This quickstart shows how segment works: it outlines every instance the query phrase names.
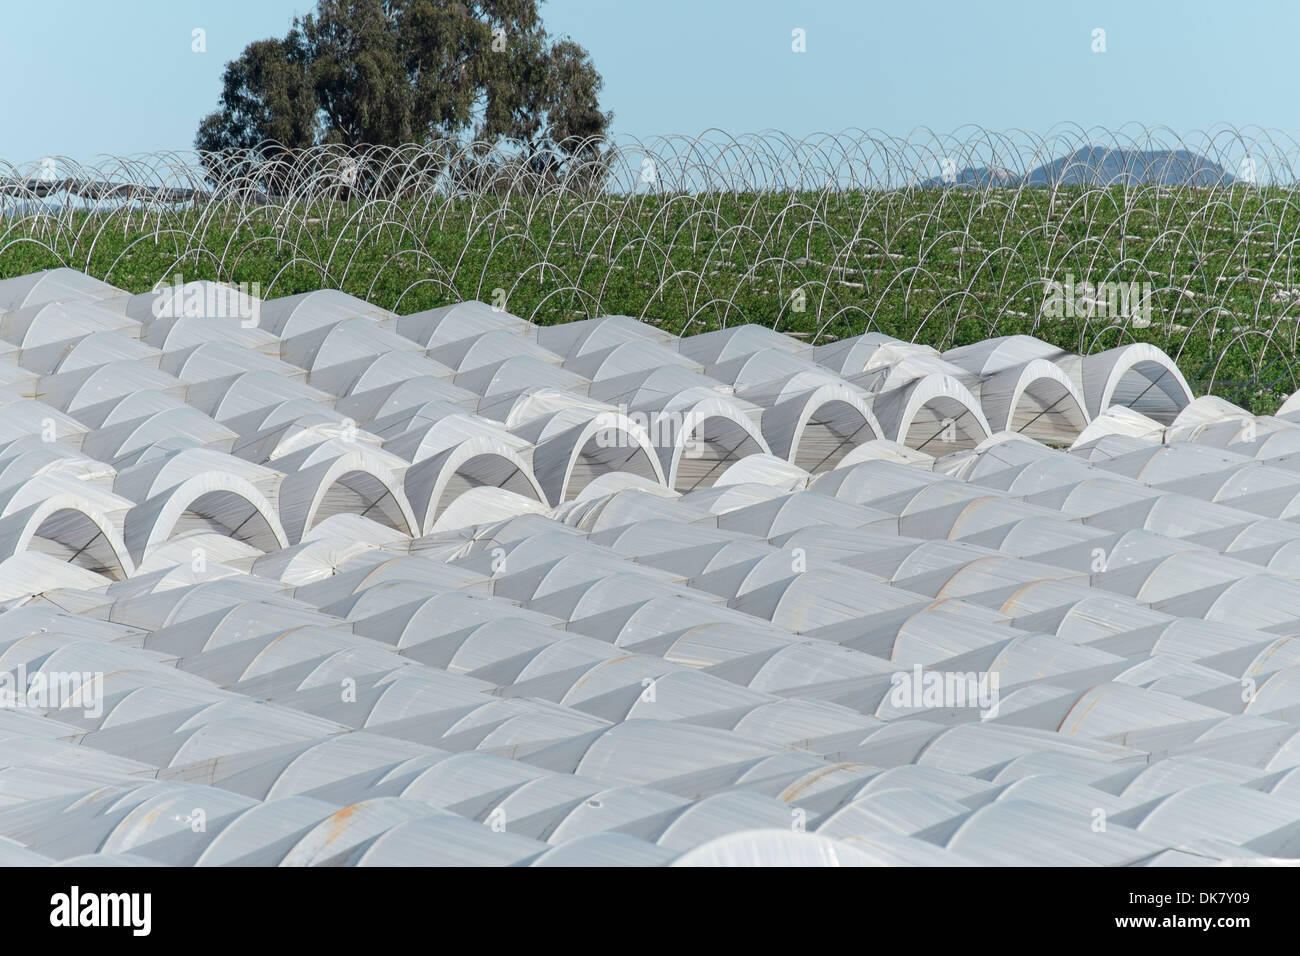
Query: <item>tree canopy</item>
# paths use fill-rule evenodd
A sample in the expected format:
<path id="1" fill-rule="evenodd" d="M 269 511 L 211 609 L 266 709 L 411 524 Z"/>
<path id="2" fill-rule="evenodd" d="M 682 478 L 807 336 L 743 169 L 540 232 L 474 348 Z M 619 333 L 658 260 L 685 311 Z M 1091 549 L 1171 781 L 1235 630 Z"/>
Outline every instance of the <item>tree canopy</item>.
<path id="1" fill-rule="evenodd" d="M 570 158 L 589 163 L 599 157 L 599 147 L 590 141 L 606 133 L 613 114 L 601 110 L 598 98 L 603 82 L 586 50 L 568 37 L 553 42 L 542 26 L 537 0 L 319 0 L 315 12 L 295 19 L 285 38 L 255 41 L 225 67 L 218 109 L 201 120 L 194 145 L 204 151 L 252 150 L 273 159 L 277 151 L 330 143 L 354 147 L 470 140 L 518 144 L 520 160 L 540 171 Z M 210 157 L 209 168 L 222 161 Z"/>

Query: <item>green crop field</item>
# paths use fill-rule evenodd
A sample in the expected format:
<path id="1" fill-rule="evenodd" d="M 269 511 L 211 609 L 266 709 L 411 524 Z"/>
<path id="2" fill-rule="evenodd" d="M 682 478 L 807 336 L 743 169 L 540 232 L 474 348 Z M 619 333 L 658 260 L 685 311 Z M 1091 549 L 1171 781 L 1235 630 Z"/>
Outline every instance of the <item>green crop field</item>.
<path id="1" fill-rule="evenodd" d="M 1197 393 L 1215 393 L 1259 413 L 1270 412 L 1300 384 L 1292 377 L 1300 303 L 1296 256 L 1300 209 L 1292 190 L 1238 185 L 1205 187 L 1046 187 L 599 194 L 552 192 L 349 202 L 322 198 L 273 206 L 219 202 L 173 208 L 43 213 L 0 218 L 0 278 L 68 265 L 137 293 L 174 277 L 256 283 L 263 298 L 334 287 L 403 314 L 476 297 L 542 324 L 601 314 L 630 314 L 674 332 L 689 334 L 744 322 L 760 323 L 819 343 L 874 330 L 944 349 L 996 335 L 1031 334 L 1072 351 L 1092 352 L 1133 341 L 1151 342 L 1173 355 Z M 1101 294 L 1070 309 L 1051 308 L 1050 283 L 1138 286 L 1149 308 L 1108 309 Z"/>

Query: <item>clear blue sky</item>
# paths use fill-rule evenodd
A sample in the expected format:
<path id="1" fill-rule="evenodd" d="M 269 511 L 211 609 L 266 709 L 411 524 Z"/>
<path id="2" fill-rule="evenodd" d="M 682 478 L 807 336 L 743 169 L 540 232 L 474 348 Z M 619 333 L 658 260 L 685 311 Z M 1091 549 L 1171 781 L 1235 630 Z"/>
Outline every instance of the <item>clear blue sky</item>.
<path id="1" fill-rule="evenodd" d="M 541 10 L 552 35 L 569 35 L 588 48 L 606 81 L 604 102 L 616 112 L 616 134 L 697 133 L 714 125 L 736 133 L 776 128 L 795 135 L 863 126 L 901 135 L 920 125 L 947 132 L 969 123 L 1042 132 L 1063 121 L 1116 127 L 1126 122 L 1162 123 L 1181 133 L 1226 123 L 1296 131 L 1300 81 L 1295 69 L 1300 3 L 1274 0 L 1241 3 L 1159 0 L 1064 2 L 1057 0 L 903 0 L 897 3 L 854 0 L 549 0 Z M 215 107 L 222 67 L 252 40 L 285 34 L 293 15 L 310 10 L 311 0 L 46 0 L 19 4 L 5 0 L 0 27 L 0 158 L 20 163 L 59 153 L 85 162 L 99 155 L 190 148 L 199 118 Z M 791 30 L 806 30 L 806 54 L 791 52 Z M 192 53 L 191 30 L 205 29 L 207 53 Z M 1093 53 L 1092 30 L 1106 30 L 1106 53 Z"/>

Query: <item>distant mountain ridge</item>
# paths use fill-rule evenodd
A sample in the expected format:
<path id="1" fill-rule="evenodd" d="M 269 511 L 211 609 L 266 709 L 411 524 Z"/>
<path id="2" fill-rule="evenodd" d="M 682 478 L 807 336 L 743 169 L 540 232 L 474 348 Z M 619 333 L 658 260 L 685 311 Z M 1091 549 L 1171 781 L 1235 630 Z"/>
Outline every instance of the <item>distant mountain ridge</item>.
<path id="1" fill-rule="evenodd" d="M 1155 184 L 1173 186 L 1206 186 L 1232 183 L 1237 180 L 1219 164 L 1188 150 L 1146 150 L 1085 146 L 1068 155 L 1038 166 L 1022 177 L 1002 167 L 968 167 L 954 173 L 949 182 L 941 175 L 921 181 L 920 188 L 941 188 L 950 185 L 980 187 L 1046 186 Z"/>

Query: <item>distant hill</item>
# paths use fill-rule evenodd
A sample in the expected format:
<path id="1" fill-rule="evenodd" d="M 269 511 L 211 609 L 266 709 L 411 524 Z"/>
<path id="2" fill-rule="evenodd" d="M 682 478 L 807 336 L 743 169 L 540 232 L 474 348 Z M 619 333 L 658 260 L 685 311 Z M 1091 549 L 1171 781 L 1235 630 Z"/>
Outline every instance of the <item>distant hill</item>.
<path id="1" fill-rule="evenodd" d="M 1232 183 L 1236 179 L 1217 163 L 1187 150 L 1139 150 L 1086 146 L 1034 169 L 1022 178 L 1001 167 L 969 167 L 957 172 L 953 184 L 945 183 L 942 176 L 929 177 L 920 184 L 921 188 L 941 188 L 947 185 L 975 187 L 1029 185 L 1033 186 L 1072 185 L 1130 185 L 1145 184 L 1206 186 Z"/>

